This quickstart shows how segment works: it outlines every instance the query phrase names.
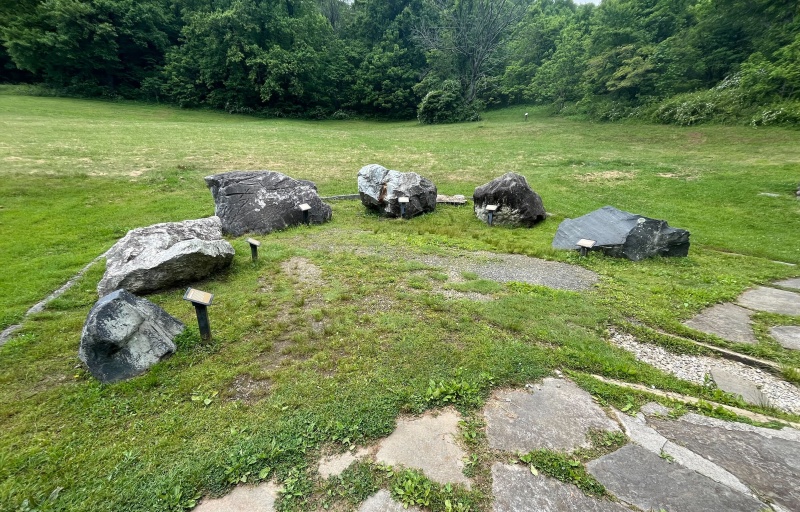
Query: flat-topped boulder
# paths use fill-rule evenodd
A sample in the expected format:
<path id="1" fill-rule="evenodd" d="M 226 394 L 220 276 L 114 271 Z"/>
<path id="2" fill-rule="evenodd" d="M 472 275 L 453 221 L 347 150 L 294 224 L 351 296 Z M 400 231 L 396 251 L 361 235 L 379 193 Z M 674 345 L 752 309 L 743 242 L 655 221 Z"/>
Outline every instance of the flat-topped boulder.
<path id="1" fill-rule="evenodd" d="M 473 196 L 475 215 L 484 222 L 488 223 L 490 210 L 486 208 L 493 205 L 497 207 L 493 212 L 493 224 L 513 226 L 531 227 L 546 218 L 546 214 L 541 197 L 530 187 L 525 177 L 515 173 L 509 172 L 475 189 Z"/>
<path id="2" fill-rule="evenodd" d="M 404 209 L 406 218 L 411 217 L 424 213 L 435 211 L 437 200 L 437 188 L 431 181 L 413 172 L 402 173 L 395 170 L 390 170 L 378 164 L 370 164 L 361 168 L 358 173 L 358 189 L 362 204 L 368 208 L 390 217 L 400 217 Z M 400 203 L 399 198 L 407 198 L 407 203 Z"/>
<path id="3" fill-rule="evenodd" d="M 575 219 L 565 219 L 559 226 L 552 244 L 553 248 L 572 250 L 578 249 L 577 243 L 582 239 L 591 240 L 596 242 L 592 250 L 598 250 L 610 256 L 627 258 L 633 261 L 637 261 L 654 256 L 688 256 L 690 234 L 687 230 L 670 227 L 666 221 L 654 219 L 623 211 L 611 206 L 606 206 Z"/>
<path id="4" fill-rule="evenodd" d="M 151 366 L 172 354 L 176 349 L 173 339 L 184 330 L 184 325 L 155 304 L 121 289 L 104 296 L 91 309 L 83 328 L 79 350 L 79 357 L 87 366 L 92 375 L 103 383 L 111 383 L 131 378 L 145 372 Z"/>
<path id="5" fill-rule="evenodd" d="M 235 252 L 231 244 L 222 238 L 221 223 L 218 217 L 163 223 L 131 230 L 106 253 L 106 272 L 97 287 L 98 295 L 102 297 L 115 290 L 123 288 L 134 294 L 149 293 L 169 288 L 178 284 L 201 280 L 230 265 Z"/>
<path id="6" fill-rule="evenodd" d="M 466 199 L 464 195 L 459 194 L 450 196 L 441 194 L 437 195 L 437 204 L 441 204 L 454 205 L 458 206 L 466 204 Z"/>
<path id="7" fill-rule="evenodd" d="M 234 236 L 240 236 L 246 233 L 265 234 L 305 223 L 304 211 L 299 207 L 304 204 L 309 205 L 308 222 L 316 224 L 330 221 L 332 214 L 332 208 L 322 201 L 313 182 L 295 179 L 275 171 L 233 171 L 205 177 L 205 181 L 211 192 L 215 202 L 216 214 L 222 221 L 222 228 L 225 233 Z"/>

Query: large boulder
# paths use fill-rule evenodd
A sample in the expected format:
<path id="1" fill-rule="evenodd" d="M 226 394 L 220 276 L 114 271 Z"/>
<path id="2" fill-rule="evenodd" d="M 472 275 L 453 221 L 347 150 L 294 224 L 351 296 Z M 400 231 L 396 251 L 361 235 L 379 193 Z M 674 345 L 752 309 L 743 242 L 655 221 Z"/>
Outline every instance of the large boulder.
<path id="1" fill-rule="evenodd" d="M 413 172 L 402 173 L 394 170 L 389 170 L 379 164 L 371 164 L 363 167 L 358 174 L 358 189 L 362 204 L 369 208 L 380 212 L 390 217 L 400 217 L 402 210 L 398 198 L 403 197 L 410 198 L 405 208 L 405 216 L 410 217 L 435 210 L 437 199 L 437 188 L 431 181 Z"/>
<path id="2" fill-rule="evenodd" d="M 599 250 L 608 255 L 616 257 L 623 257 L 636 261 L 653 256 L 687 256 L 690 244 L 689 240 L 690 234 L 687 230 L 670 227 L 666 221 L 649 218 L 619 210 L 611 206 L 606 206 L 575 219 L 565 219 L 559 226 L 552 244 L 555 249 L 577 249 L 577 242 L 581 239 L 597 241 L 592 250 Z"/>
<path id="3" fill-rule="evenodd" d="M 93 376 L 104 383 L 110 383 L 134 377 L 144 372 L 151 366 L 175 352 L 174 338 L 183 331 L 184 325 L 155 304 L 121 289 L 111 293 L 98 300 L 91 310 L 84 325 L 79 350 L 79 357 L 88 367 Z"/>
<path id="4" fill-rule="evenodd" d="M 493 216 L 493 224 L 530 227 L 546 218 L 546 214 L 541 197 L 531 189 L 524 176 L 510 172 L 475 189 L 473 197 L 475 214 L 481 220 L 488 223 L 488 212 L 485 208 L 490 205 L 497 205 L 498 207 Z"/>
<path id="5" fill-rule="evenodd" d="M 332 208 L 322 201 L 313 182 L 294 179 L 281 173 L 272 171 L 233 171 L 209 176 L 204 179 L 210 189 L 216 205 L 216 214 L 222 221 L 222 227 L 224 232 L 233 236 L 240 236 L 246 233 L 265 234 L 304 223 L 304 214 L 299 208 L 301 204 L 307 204 L 311 207 L 309 214 L 309 223 L 323 223 L 329 221 L 332 215 Z"/>
<path id="6" fill-rule="evenodd" d="M 159 224 L 131 230 L 106 253 L 107 269 L 98 286 L 98 295 L 102 297 L 115 290 L 123 288 L 132 293 L 148 293 L 168 288 L 178 284 L 202 279 L 231 264 L 234 254 L 234 248 L 222 238 L 221 223 L 218 217 Z"/>

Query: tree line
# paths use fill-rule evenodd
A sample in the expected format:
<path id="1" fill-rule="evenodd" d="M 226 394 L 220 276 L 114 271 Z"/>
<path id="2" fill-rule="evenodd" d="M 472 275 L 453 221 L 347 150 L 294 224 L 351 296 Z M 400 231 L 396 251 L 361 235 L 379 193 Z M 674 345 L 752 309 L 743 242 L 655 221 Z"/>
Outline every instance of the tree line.
<path id="1" fill-rule="evenodd" d="M 483 108 L 519 104 L 544 104 L 559 112 L 582 114 L 607 120 L 638 116 L 666 123 L 693 124 L 711 120 L 765 124 L 800 124 L 800 4 L 795 0 L 604 0 L 599 6 L 574 4 L 571 0 L 149 0 L 0 0 L 0 82 L 37 82 L 63 94 L 120 97 L 275 116 L 416 118 L 431 123 L 478 119 Z"/>

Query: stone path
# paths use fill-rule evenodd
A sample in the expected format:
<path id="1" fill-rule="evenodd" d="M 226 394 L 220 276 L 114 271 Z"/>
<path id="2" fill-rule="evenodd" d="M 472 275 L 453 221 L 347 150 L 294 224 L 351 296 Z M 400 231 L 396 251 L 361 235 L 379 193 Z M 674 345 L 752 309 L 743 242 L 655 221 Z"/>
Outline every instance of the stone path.
<path id="1" fill-rule="evenodd" d="M 719 389 L 734 394 L 741 395 L 744 400 L 758 395 L 759 399 L 750 402 L 758 405 L 763 405 L 763 401 L 756 391 L 764 396 L 769 405 L 779 408 L 785 411 L 800 414 L 800 389 L 793 385 L 761 369 L 735 361 L 714 357 L 670 353 L 661 346 L 637 341 L 633 336 L 612 330 L 610 342 L 634 354 L 636 358 L 679 378 L 700 385 L 709 385 L 714 373 L 723 377 L 715 383 Z M 750 392 L 742 394 L 742 388 L 747 388 Z"/>
<path id="2" fill-rule="evenodd" d="M 701 312 L 697 316 L 683 323 L 688 327 L 708 334 L 712 334 L 730 342 L 753 344 L 757 343 L 752 327 L 750 317 L 755 311 L 760 311 L 792 316 L 800 316 L 800 293 L 769 287 L 757 287 L 743 293 L 737 300 L 738 305 L 729 303 L 715 305 Z M 774 282 L 773 286 L 791 289 L 800 290 L 800 278 Z M 789 343 L 785 348 L 800 349 L 800 346 Z"/>
<path id="3" fill-rule="evenodd" d="M 690 413 L 674 420 L 669 409 L 657 403 L 646 404 L 634 417 L 612 408 L 603 408 L 587 393 L 565 378 L 548 378 L 520 389 L 497 390 L 481 411 L 486 423 L 486 449 L 478 450 L 491 473 L 490 508 L 493 512 L 623 512 L 627 510 L 658 511 L 800 511 L 800 431 L 789 428 L 776 430 L 714 419 Z M 320 460 L 317 481 L 337 475 L 357 460 L 418 469 L 433 481 L 468 487 L 474 483 L 463 475 L 464 460 L 469 452 L 459 441 L 459 413 L 452 409 L 442 409 L 417 417 L 401 418 L 394 433 L 370 447 Z M 607 496 L 588 496 L 570 481 L 560 481 L 519 461 L 519 454 L 544 449 L 570 455 L 576 448 L 590 446 L 591 431 L 624 432 L 628 443 L 613 451 L 594 446 L 595 457 L 584 464 L 586 471 L 606 488 Z M 274 511 L 279 489 L 273 482 L 257 487 L 241 486 L 223 498 L 204 500 L 195 510 L 204 512 L 248 510 L 254 512 Z M 418 507 L 407 508 L 393 499 L 389 489 L 382 489 L 357 506 L 358 512 L 422 512 Z"/>
<path id="4" fill-rule="evenodd" d="M 688 327 L 736 343 L 754 344 L 758 343 L 753 331 L 753 326 L 750 316 L 759 311 L 796 317 L 800 317 L 800 293 L 791 290 L 800 290 L 800 277 L 776 282 L 769 287 L 763 286 L 748 290 L 737 299 L 737 304 L 728 303 L 714 305 L 683 324 Z M 765 379 L 754 378 L 753 371 L 741 365 L 719 363 L 707 371 L 720 390 L 741 396 L 747 402 L 759 405 L 775 405 L 787 411 L 800 411 L 800 394 L 796 387 L 786 388 L 779 393 L 781 397 L 792 398 L 788 395 L 797 395 L 796 399 L 791 399 L 795 404 L 785 403 L 781 405 L 770 403 L 770 398 L 777 398 L 763 389 Z M 790 350 L 800 350 L 800 318 L 796 325 L 776 326 L 770 329 L 770 335 L 783 347 Z M 667 371 L 678 374 L 674 364 L 667 362 Z M 649 362 L 646 358 L 637 353 L 637 357 Z"/>

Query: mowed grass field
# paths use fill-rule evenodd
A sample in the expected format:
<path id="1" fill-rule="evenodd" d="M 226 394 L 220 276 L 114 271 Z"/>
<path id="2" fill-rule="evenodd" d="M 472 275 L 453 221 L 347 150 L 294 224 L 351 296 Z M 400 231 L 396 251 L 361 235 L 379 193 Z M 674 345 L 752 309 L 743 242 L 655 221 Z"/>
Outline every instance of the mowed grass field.
<path id="1" fill-rule="evenodd" d="M 262 237 L 261 259 L 251 264 L 245 237 L 230 240 L 238 252 L 231 269 L 196 286 L 217 294 L 210 312 L 214 341 L 201 344 L 182 287 L 147 297 L 190 326 L 173 357 L 130 382 L 102 387 L 81 367 L 77 354 L 83 320 L 94 302 L 103 264 L 95 265 L 68 293 L 25 321 L 22 330 L 0 349 L 0 510 L 185 510 L 198 496 L 222 494 L 236 482 L 275 479 L 284 485 L 281 510 L 349 509 L 379 487 L 392 488 L 409 476 L 362 463 L 330 483 L 320 480 L 314 469 L 318 457 L 389 434 L 398 415 L 454 403 L 466 416 L 465 441 L 480 435 L 479 405 L 493 387 L 523 384 L 560 368 L 604 402 L 634 410 L 649 397 L 598 383 L 590 373 L 735 404 L 737 400 L 679 380 L 643 364 L 607 343 L 608 327 L 635 332 L 641 339 L 683 352 L 700 352 L 696 346 L 664 338 L 658 329 L 781 362 L 789 379 L 797 380 L 798 355 L 783 349 L 765 334 L 772 325 L 797 323 L 797 318 L 756 314 L 757 346 L 737 346 L 686 329 L 680 323 L 708 305 L 733 299 L 750 286 L 799 275 L 800 247 L 800 202 L 793 197 L 800 178 L 800 131 L 712 126 L 685 128 L 636 124 L 595 124 L 547 116 L 535 109 L 519 108 L 486 113 L 482 122 L 445 126 L 360 121 L 314 122 L 254 118 L 149 105 L 21 96 L 0 88 L 0 329 L 21 321 L 26 310 L 61 285 L 133 227 L 212 215 L 215 207 L 202 177 L 227 170 L 269 169 L 316 182 L 322 196 L 356 192 L 356 173 L 371 162 L 429 177 L 442 193 L 471 195 L 474 188 L 510 170 L 525 175 L 553 217 L 533 229 L 489 228 L 475 218 L 470 208 L 440 207 L 435 213 L 410 220 L 386 220 L 367 213 L 358 202 L 333 202 L 333 221 L 327 225 L 296 228 Z M 633 262 L 554 251 L 549 247 L 559 222 L 607 205 L 668 221 L 692 232 L 690 257 Z M 563 292 L 519 283 L 495 284 L 466 274 L 464 283 L 453 283 L 442 269 L 418 263 L 421 255 L 453 256 L 474 251 L 523 254 L 578 264 L 600 273 L 600 285 L 586 293 Z M 481 511 L 487 503 L 490 456 L 476 449 L 472 466 L 477 484 L 472 491 L 434 487 L 432 510 L 446 510 L 445 499 Z M 310 280 L 287 271 L 286 263 L 298 261 L 319 271 Z M 445 297 L 442 289 L 483 294 L 487 302 Z M 754 408 L 787 419 L 797 419 L 779 412 Z"/>

